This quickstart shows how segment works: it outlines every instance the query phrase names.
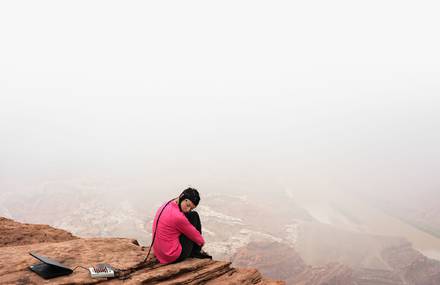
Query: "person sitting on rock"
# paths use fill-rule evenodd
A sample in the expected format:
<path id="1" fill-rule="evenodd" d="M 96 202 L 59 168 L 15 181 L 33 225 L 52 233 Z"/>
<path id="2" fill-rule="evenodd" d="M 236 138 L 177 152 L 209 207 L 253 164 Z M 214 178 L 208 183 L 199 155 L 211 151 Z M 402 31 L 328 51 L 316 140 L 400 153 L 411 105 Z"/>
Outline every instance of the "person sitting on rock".
<path id="1" fill-rule="evenodd" d="M 160 207 L 157 211 L 153 222 L 152 241 L 154 254 L 160 263 L 166 264 L 179 262 L 189 257 L 196 258 L 213 258 L 201 249 L 206 242 L 202 236 L 202 229 L 199 214 L 194 210 L 200 202 L 200 196 L 198 191 L 193 188 L 187 188 L 178 197 L 171 200 Z"/>

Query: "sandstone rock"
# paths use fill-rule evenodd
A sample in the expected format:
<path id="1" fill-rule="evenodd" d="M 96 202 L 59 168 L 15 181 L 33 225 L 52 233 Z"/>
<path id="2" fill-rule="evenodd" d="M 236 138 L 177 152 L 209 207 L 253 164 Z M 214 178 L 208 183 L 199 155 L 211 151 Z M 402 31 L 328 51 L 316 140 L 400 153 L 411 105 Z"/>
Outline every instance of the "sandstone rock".
<path id="1" fill-rule="evenodd" d="M 153 257 L 144 263 L 148 248 L 140 246 L 136 240 L 123 238 L 78 238 L 65 231 L 42 225 L 22 224 L 0 217 L 0 284 L 94 284 L 98 283 L 119 284 L 199 284 L 219 285 L 226 284 L 245 284 L 273 285 L 277 284 L 310 285 L 434 285 L 440 284 L 440 262 L 427 258 L 412 248 L 410 244 L 405 242 L 393 247 L 388 247 L 381 252 L 381 257 L 385 263 L 389 265 L 389 269 L 353 268 L 337 263 L 331 263 L 319 267 L 307 265 L 294 249 L 279 243 L 251 243 L 239 250 L 233 259 L 233 267 L 230 262 L 201 259 L 189 259 L 176 264 L 162 265 Z M 27 268 L 31 265 L 39 262 L 28 254 L 32 251 L 56 260 L 75 270 L 71 275 L 45 280 Z M 77 266 L 89 267 L 103 262 L 111 264 L 118 271 L 118 278 L 106 279 L 92 279 L 87 270 Z M 268 278 L 282 278 L 286 282 L 264 279 L 259 270 Z M 252 268 L 234 268 L 244 266 Z"/>
<path id="2" fill-rule="evenodd" d="M 336 263 L 330 263 L 325 266 L 319 267 L 308 267 L 300 274 L 290 280 L 291 283 L 297 285 L 318 285 L 322 284 L 331 285 L 357 285 L 353 277 L 353 273 L 351 269 L 347 266 Z"/>
<path id="3" fill-rule="evenodd" d="M 0 229 L 6 229 L 10 238 L 2 237 L 4 242 L 0 248 L 0 284 L 94 284 L 98 283 L 119 284 L 252 284 L 284 284 L 284 282 L 267 280 L 255 269 L 234 269 L 229 262 L 217 261 L 205 259 L 188 259 L 177 264 L 161 265 L 153 257 L 144 263 L 148 248 L 139 246 L 135 240 L 120 238 L 77 238 L 63 231 L 57 230 L 47 226 L 20 224 L 7 219 L 0 219 Z M 48 280 L 42 278 L 27 268 L 31 265 L 39 262 L 27 253 L 32 251 L 56 260 L 73 269 L 77 267 L 72 274 Z M 78 266 L 87 268 L 96 264 L 105 262 L 111 264 L 117 271 L 120 278 L 104 279 L 92 279 L 87 270 Z M 48 243 L 43 239 L 48 237 Z"/>
<path id="4" fill-rule="evenodd" d="M 0 217 L 0 247 L 7 246 L 12 246 L 29 244 L 45 242 L 58 242 L 76 239 L 77 238 L 70 233 L 64 230 L 56 229 L 46 225 L 26 224 L 16 222 L 12 220 L 6 218 Z"/>
<path id="5" fill-rule="evenodd" d="M 295 249 L 283 243 L 273 242 L 252 242 L 238 250 L 232 258 L 233 265 L 239 267 L 249 267 L 256 268 L 266 276 L 270 278 L 277 276 L 278 279 L 287 280 L 301 273 L 306 267 L 306 265 Z"/>
<path id="6" fill-rule="evenodd" d="M 440 284 L 440 262 L 428 258 L 412 248 L 411 243 L 404 243 L 400 245 L 388 248 L 382 252 L 382 256 L 394 270 L 396 272 L 409 284 L 437 285 Z"/>

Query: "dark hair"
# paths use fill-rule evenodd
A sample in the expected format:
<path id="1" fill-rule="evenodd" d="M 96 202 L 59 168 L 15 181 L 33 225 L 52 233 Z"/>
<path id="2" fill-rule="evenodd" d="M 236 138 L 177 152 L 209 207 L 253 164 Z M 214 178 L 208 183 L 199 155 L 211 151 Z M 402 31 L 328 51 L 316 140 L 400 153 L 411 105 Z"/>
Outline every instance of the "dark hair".
<path id="1" fill-rule="evenodd" d="M 199 193 L 196 189 L 189 187 L 182 192 L 179 197 L 179 208 L 181 203 L 181 202 L 186 199 L 188 199 L 196 206 L 198 205 L 200 201 L 200 197 Z"/>

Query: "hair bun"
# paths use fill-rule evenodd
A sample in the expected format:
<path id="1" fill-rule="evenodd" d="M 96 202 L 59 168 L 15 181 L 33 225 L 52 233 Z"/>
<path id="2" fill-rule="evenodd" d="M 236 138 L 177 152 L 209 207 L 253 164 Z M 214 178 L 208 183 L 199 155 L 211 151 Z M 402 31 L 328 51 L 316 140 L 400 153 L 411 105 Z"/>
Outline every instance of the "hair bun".
<path id="1" fill-rule="evenodd" d="M 188 199 L 196 206 L 199 204 L 200 200 L 200 196 L 198 191 L 194 188 L 189 187 L 182 192 L 179 197 L 179 205 L 183 200 Z"/>

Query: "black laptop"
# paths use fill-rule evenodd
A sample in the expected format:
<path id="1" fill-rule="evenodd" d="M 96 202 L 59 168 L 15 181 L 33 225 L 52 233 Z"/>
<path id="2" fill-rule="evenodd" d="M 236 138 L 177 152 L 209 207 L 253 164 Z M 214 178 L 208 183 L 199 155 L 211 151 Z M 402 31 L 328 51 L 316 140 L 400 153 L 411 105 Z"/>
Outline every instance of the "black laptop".
<path id="1" fill-rule="evenodd" d="M 71 274 L 73 270 L 66 266 L 56 261 L 44 256 L 42 256 L 32 252 L 29 252 L 29 254 L 40 261 L 42 262 L 33 265 L 29 267 L 29 268 L 40 276 L 44 278 L 44 279 L 48 279 Z"/>

